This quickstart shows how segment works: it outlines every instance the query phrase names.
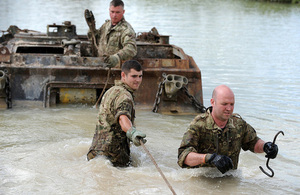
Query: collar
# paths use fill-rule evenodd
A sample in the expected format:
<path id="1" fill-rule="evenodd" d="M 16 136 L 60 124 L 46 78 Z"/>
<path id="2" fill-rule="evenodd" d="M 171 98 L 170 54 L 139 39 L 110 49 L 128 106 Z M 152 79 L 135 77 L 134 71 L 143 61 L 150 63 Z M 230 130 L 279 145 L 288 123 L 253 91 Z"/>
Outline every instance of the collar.
<path id="1" fill-rule="evenodd" d="M 112 25 L 111 20 L 110 21 L 110 29 L 112 29 L 116 27 L 121 25 L 125 20 L 124 15 L 123 17 L 116 25 Z"/>
<path id="2" fill-rule="evenodd" d="M 132 94 L 134 93 L 134 90 L 125 83 L 120 80 L 115 80 L 115 86 L 119 86 L 123 87 Z"/>
<path id="3" fill-rule="evenodd" d="M 211 116 L 212 108 L 213 107 L 208 107 L 206 111 L 206 113 L 208 116 L 206 120 L 207 124 L 207 129 L 214 130 L 220 129 L 222 128 L 218 127 L 213 119 L 212 114 Z M 224 132 L 226 132 L 230 129 L 235 128 L 233 121 L 232 115 L 228 120 L 228 121 L 224 128 Z"/>

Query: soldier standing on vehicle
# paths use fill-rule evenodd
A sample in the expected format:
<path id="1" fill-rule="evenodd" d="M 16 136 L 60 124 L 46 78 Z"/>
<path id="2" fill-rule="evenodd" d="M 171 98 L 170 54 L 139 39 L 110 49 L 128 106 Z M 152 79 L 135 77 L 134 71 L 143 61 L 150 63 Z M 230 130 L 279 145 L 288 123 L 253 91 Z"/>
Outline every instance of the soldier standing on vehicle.
<path id="1" fill-rule="evenodd" d="M 139 62 L 133 60 L 129 60 L 122 65 L 121 80 L 119 81 L 115 81 L 115 86 L 110 88 L 104 95 L 100 105 L 98 117 L 98 122 L 91 146 L 87 155 L 88 160 L 92 159 L 96 156 L 103 155 L 107 157 L 111 161 L 114 166 L 124 167 L 130 165 L 130 154 L 129 141 L 132 141 L 136 146 L 140 146 L 140 139 L 145 143 L 145 134 L 139 131 L 134 127 L 135 111 L 133 92 L 138 89 L 142 81 L 142 68 Z"/>
<path id="2" fill-rule="evenodd" d="M 237 169 L 238 165 L 239 156 L 241 148 L 246 151 L 249 150 L 255 153 L 266 153 L 266 158 L 276 158 L 278 151 L 277 145 L 270 142 L 265 142 L 258 137 L 254 128 L 247 123 L 237 114 L 233 114 L 234 105 L 235 101 L 234 94 L 230 88 L 224 85 L 220 85 L 214 89 L 211 101 L 211 107 L 206 112 L 195 117 L 184 135 L 179 149 L 178 150 L 178 163 L 181 168 L 190 167 L 194 168 L 199 167 L 217 167 L 220 172 L 224 173 L 230 169 Z"/>
<path id="3" fill-rule="evenodd" d="M 132 59 L 137 53 L 136 39 L 136 35 L 134 30 L 131 25 L 127 22 L 123 16 L 125 12 L 124 8 L 124 4 L 122 0 L 111 0 L 109 10 L 110 20 L 106 20 L 100 29 L 96 30 L 94 17 L 92 12 L 88 10 L 85 11 L 85 16 L 87 23 L 89 27 L 88 37 L 92 41 L 93 47 L 97 49 L 96 55 L 99 57 L 104 57 L 104 62 L 106 62 L 110 68 L 116 66 L 120 66 L 121 62 L 127 60 Z"/>

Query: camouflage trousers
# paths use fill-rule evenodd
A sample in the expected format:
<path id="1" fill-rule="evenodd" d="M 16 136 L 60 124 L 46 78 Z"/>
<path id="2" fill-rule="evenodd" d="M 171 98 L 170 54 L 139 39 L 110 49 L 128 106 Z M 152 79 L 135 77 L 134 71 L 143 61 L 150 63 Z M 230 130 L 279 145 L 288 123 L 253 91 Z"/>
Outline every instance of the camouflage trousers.
<path id="1" fill-rule="evenodd" d="M 105 156 L 110 160 L 113 165 L 113 166 L 120 167 L 124 167 L 129 166 L 131 161 L 130 156 L 129 140 L 127 138 L 125 133 L 121 134 L 115 132 L 113 136 L 105 131 L 100 130 L 100 128 L 97 124 L 92 144 L 87 155 L 87 159 L 89 160 L 94 158 L 97 156 L 101 155 Z M 114 127 L 116 126 L 112 126 L 112 131 L 117 132 L 119 132 L 117 128 Z M 109 136 L 110 137 L 111 135 L 111 141 L 107 141 Z"/>
<path id="2" fill-rule="evenodd" d="M 102 151 L 91 150 L 87 155 L 87 160 L 90 160 L 96 157 L 97 156 L 102 155 L 107 157 L 115 167 L 125 167 L 129 166 L 131 162 L 130 155 L 127 154 L 122 152 L 120 154 L 116 155 L 112 155 Z"/>

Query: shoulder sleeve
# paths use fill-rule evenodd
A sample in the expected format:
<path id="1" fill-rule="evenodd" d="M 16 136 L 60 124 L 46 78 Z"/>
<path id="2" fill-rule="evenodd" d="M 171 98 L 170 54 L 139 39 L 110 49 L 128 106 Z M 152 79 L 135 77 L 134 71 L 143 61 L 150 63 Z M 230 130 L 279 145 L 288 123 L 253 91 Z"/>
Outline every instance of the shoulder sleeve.
<path id="1" fill-rule="evenodd" d="M 247 122 L 240 118 L 239 120 L 241 120 L 243 122 L 244 134 L 242 141 L 242 148 L 244 151 L 249 150 L 253 152 L 254 152 L 254 147 L 256 143 L 260 138 L 258 137 L 256 132 L 254 128 L 249 124 Z"/>
<path id="2" fill-rule="evenodd" d="M 118 122 L 118 120 L 121 115 L 126 115 L 132 122 L 133 105 L 133 100 L 132 95 L 128 92 L 126 91 L 121 93 L 116 100 L 115 105 L 116 112 L 115 117 L 115 122 L 119 123 Z"/>
<path id="3" fill-rule="evenodd" d="M 122 49 L 118 51 L 118 55 L 119 55 L 121 60 L 127 60 L 132 58 L 137 54 L 136 37 L 135 32 L 129 23 L 125 22 L 123 26 L 122 24 L 123 32 L 121 38 Z"/>
<path id="4" fill-rule="evenodd" d="M 183 168 L 189 167 L 188 165 L 184 164 L 185 159 L 187 155 L 191 152 L 197 152 L 198 145 L 200 136 L 199 133 L 200 131 L 198 130 L 202 127 L 197 124 L 201 121 L 197 120 L 200 118 L 197 116 L 188 128 L 188 130 L 184 133 L 182 141 L 180 146 L 178 150 L 178 165 Z"/>

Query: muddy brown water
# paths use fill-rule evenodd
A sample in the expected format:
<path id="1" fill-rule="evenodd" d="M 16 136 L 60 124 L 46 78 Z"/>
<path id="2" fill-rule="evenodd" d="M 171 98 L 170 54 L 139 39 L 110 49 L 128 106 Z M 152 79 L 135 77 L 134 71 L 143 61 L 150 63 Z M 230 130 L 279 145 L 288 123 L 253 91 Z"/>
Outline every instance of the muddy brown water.
<path id="1" fill-rule="evenodd" d="M 203 1 L 189 0 L 183 1 L 133 0 L 125 4 L 125 17 L 132 25 L 137 32 L 147 32 L 155 26 L 160 34 L 172 35 L 169 42 L 183 48 L 185 52 L 193 57 L 202 71 L 204 103 L 208 107 L 213 88 L 221 83 L 231 87 L 236 96 L 235 111 L 256 129 L 259 136 L 267 141 L 272 141 L 275 134 L 282 129 L 286 135 L 279 135 L 276 142 L 279 147 L 278 157 L 274 160 L 270 160 L 270 164 L 276 175 L 271 179 L 258 170 L 260 165 L 265 168 L 266 159 L 263 154 L 254 154 L 250 152 L 241 152 L 238 170 L 229 172 L 224 176 L 214 169 L 181 169 L 177 164 L 177 151 L 183 134 L 194 116 L 169 116 L 153 113 L 149 110 L 141 108 L 137 110 L 136 127 L 147 134 L 147 147 L 177 194 L 300 194 L 299 152 L 298 145 L 300 141 L 300 78 L 300 33 L 300 7 L 295 5 L 238 0 L 220 1 Z M 142 148 L 132 147 L 134 166 L 126 168 L 115 168 L 103 157 L 86 162 L 86 154 L 92 140 L 96 122 L 97 109 L 86 105 L 73 106 L 48 109 L 33 106 L 27 107 L 15 107 L 10 110 L 0 111 L 0 194 L 172 194 L 149 158 Z M 78 35 L 86 33 L 87 29 L 83 15 L 85 8 L 91 9 L 95 15 L 98 28 L 108 17 L 108 1 L 45 1 L 21 0 L 17 1 L 1 0 L 0 5 L 0 29 L 5 30 L 11 25 L 16 25 L 22 29 L 31 29 L 46 32 L 46 24 L 59 23 L 69 19 L 77 26 Z"/>

